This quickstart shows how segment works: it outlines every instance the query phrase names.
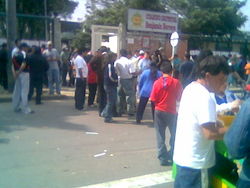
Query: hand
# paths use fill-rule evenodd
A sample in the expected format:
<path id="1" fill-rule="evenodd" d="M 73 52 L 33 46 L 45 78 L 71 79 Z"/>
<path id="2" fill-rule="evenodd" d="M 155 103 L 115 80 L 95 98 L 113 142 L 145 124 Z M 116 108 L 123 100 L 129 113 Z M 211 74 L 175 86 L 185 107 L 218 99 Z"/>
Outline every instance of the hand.
<path id="1" fill-rule="evenodd" d="M 16 80 L 19 75 L 19 72 L 14 72 L 13 75 L 14 80 Z"/>
<path id="2" fill-rule="evenodd" d="M 239 110 L 239 108 L 242 102 L 240 101 L 242 100 L 237 99 L 235 100 L 231 103 L 232 105 L 232 112 L 238 112 Z"/>
<path id="3" fill-rule="evenodd" d="M 217 119 L 216 122 L 216 126 L 219 127 L 225 127 L 225 126 L 224 122 L 220 119 Z"/>

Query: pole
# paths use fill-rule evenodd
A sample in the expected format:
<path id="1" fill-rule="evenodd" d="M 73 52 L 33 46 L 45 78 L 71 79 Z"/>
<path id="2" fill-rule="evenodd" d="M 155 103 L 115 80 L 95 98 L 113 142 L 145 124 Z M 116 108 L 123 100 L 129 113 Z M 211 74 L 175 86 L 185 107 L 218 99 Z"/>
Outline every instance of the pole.
<path id="1" fill-rule="evenodd" d="M 7 33 L 7 44 L 9 53 L 8 58 L 8 76 L 9 74 L 8 81 L 9 91 L 12 91 L 13 89 L 14 84 L 14 80 L 12 76 L 11 65 L 12 67 L 11 60 L 11 50 L 13 49 L 15 40 L 17 37 L 17 27 L 16 8 L 16 0 L 5 0 L 6 8 L 6 15 Z"/>
<path id="2" fill-rule="evenodd" d="M 44 0 L 44 7 L 45 21 L 45 40 L 48 41 L 48 26 L 47 13 L 47 0 Z"/>

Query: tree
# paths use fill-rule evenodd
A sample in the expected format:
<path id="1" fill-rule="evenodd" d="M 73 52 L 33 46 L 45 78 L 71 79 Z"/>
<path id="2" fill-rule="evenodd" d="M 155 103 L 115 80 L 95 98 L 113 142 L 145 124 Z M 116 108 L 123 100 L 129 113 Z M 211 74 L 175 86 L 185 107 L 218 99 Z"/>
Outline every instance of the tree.
<path id="1" fill-rule="evenodd" d="M 72 46 L 75 48 L 80 49 L 84 47 L 85 48 L 90 48 L 91 41 L 91 37 L 90 33 L 79 31 L 76 35 L 72 43 Z"/>
<path id="2" fill-rule="evenodd" d="M 238 32 L 238 29 L 243 25 L 246 20 L 246 16 L 245 16 L 240 12 L 240 8 L 245 5 L 246 1 L 234 0 L 167 0 L 168 5 L 178 12 L 182 17 L 180 20 L 181 31 L 184 33 L 198 34 L 217 35 L 224 35 L 228 34 L 231 35 Z"/>
<path id="3" fill-rule="evenodd" d="M 33 0 L 17 0 L 16 3 L 17 14 L 19 14 L 18 19 L 18 37 L 23 38 L 31 37 L 32 38 L 40 39 L 44 38 L 44 17 L 43 19 L 44 13 L 44 5 L 45 1 L 47 1 L 47 15 L 50 16 L 55 16 L 66 17 L 70 16 L 73 12 L 78 3 L 77 3 L 72 0 L 40 0 L 41 1 Z M 0 12 L 5 12 L 5 0 L 0 0 Z M 4 20 L 0 19 L 0 25 L 4 25 Z M 39 16 L 41 17 L 32 17 L 32 15 Z M 26 16 L 26 15 L 30 15 L 31 16 Z"/>
<path id="4" fill-rule="evenodd" d="M 86 19 L 83 24 L 83 27 L 85 31 L 85 34 L 81 34 L 77 35 L 73 42 L 73 46 L 75 47 L 79 47 L 79 45 L 86 46 L 84 47 L 89 46 L 91 45 L 85 42 L 90 42 L 91 25 L 95 24 L 99 25 L 118 26 L 120 22 L 121 23 L 126 24 L 126 15 L 128 8 L 142 9 L 147 10 L 162 11 L 160 12 L 165 11 L 165 5 L 163 0 L 156 0 L 152 1 L 146 0 L 88 0 L 86 4 L 86 7 L 88 14 L 86 17 Z M 80 41 L 86 41 L 82 43 L 78 41 Z"/>
<path id="5" fill-rule="evenodd" d="M 133 8 L 137 9 L 150 10 L 164 12 L 165 10 L 165 5 L 163 0 L 156 0 L 152 1 L 144 0 L 101 0 L 97 1 L 97 0 L 93 1 L 91 0 L 87 2 L 86 7 L 88 11 L 89 15 L 87 15 L 86 20 L 84 23 L 84 27 L 87 32 L 90 32 L 90 28 L 92 24 L 96 24 L 114 26 L 118 26 L 120 22 L 121 23 L 125 24 L 126 22 L 126 15 L 128 8 Z M 99 9 L 96 8 L 98 7 Z"/>

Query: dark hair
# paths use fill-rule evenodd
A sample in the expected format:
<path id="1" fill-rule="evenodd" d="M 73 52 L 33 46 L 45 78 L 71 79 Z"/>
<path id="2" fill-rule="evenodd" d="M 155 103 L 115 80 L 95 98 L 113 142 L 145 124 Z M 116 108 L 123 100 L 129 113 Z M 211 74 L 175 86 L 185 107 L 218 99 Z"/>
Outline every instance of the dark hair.
<path id="1" fill-rule="evenodd" d="M 200 62 L 204 59 L 209 56 L 212 56 L 213 54 L 211 50 L 201 50 L 198 56 L 197 57 L 196 61 L 199 62 Z"/>
<path id="2" fill-rule="evenodd" d="M 85 48 L 80 48 L 77 50 L 77 54 L 81 55 L 82 53 L 87 51 L 87 49 Z"/>
<path id="3" fill-rule="evenodd" d="M 126 49 L 121 49 L 120 51 L 120 55 L 124 57 L 127 57 L 128 54 Z"/>
<path id="4" fill-rule="evenodd" d="M 116 59 L 117 55 L 116 53 L 110 52 L 106 54 L 105 53 L 104 59 L 105 61 L 104 62 L 106 66 L 108 63 L 114 63 Z"/>
<path id="5" fill-rule="evenodd" d="M 7 46 L 7 43 L 2 43 L 1 47 L 4 48 L 8 47 Z"/>
<path id="6" fill-rule="evenodd" d="M 139 49 L 137 49 L 133 52 L 135 53 L 139 53 Z"/>
<path id="7" fill-rule="evenodd" d="M 172 72 L 173 69 L 170 61 L 168 60 L 163 60 L 162 64 L 161 65 L 160 70 L 164 73 L 168 74 Z"/>
<path id="8" fill-rule="evenodd" d="M 109 52 L 109 49 L 105 46 L 101 46 L 97 51 L 101 52 L 101 53 L 105 52 Z"/>
<path id="9" fill-rule="evenodd" d="M 20 49 L 26 48 L 29 47 L 27 43 L 21 43 L 20 45 Z"/>
<path id="10" fill-rule="evenodd" d="M 190 60 L 190 55 L 191 54 L 187 53 L 186 52 L 185 57 L 187 60 Z"/>
<path id="11" fill-rule="evenodd" d="M 34 54 L 39 55 L 41 54 L 41 48 L 36 46 L 34 48 Z"/>
<path id="12" fill-rule="evenodd" d="M 210 73 L 212 75 L 217 75 L 222 72 L 227 75 L 228 75 L 230 70 L 229 66 L 224 58 L 220 56 L 213 56 L 211 55 L 202 60 L 201 62 L 197 63 L 196 70 L 196 79 L 201 78 L 205 78 L 206 73 Z"/>
<path id="13" fill-rule="evenodd" d="M 154 51 L 154 55 L 161 55 L 160 49 L 159 51 L 158 49 Z"/>
<path id="14" fill-rule="evenodd" d="M 16 45 L 22 40 L 19 39 L 15 39 L 15 43 Z"/>

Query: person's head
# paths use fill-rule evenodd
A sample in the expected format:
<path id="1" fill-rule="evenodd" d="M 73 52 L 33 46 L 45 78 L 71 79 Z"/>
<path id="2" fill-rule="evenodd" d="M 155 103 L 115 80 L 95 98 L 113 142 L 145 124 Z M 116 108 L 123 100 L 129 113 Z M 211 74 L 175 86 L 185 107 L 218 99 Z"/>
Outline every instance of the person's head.
<path id="1" fill-rule="evenodd" d="M 18 48 L 20 46 L 21 40 L 19 39 L 15 39 L 15 44 Z"/>
<path id="2" fill-rule="evenodd" d="M 130 51 L 128 51 L 127 59 L 128 57 L 128 59 L 132 58 L 132 52 Z"/>
<path id="3" fill-rule="evenodd" d="M 85 48 L 80 48 L 77 50 L 77 54 L 81 56 L 82 56 L 86 55 L 87 51 L 87 49 Z"/>
<path id="4" fill-rule="evenodd" d="M 7 43 L 2 43 L 1 47 L 3 48 L 1 49 L 6 49 L 7 47 Z"/>
<path id="5" fill-rule="evenodd" d="M 34 48 L 34 54 L 37 55 L 41 55 L 41 51 L 42 52 L 40 47 L 36 46 Z"/>
<path id="6" fill-rule="evenodd" d="M 185 54 L 185 59 L 189 61 L 190 59 L 190 54 L 188 53 Z"/>
<path id="7" fill-rule="evenodd" d="M 52 41 L 48 41 L 47 43 L 47 47 L 50 51 L 51 50 L 53 46 Z"/>
<path id="8" fill-rule="evenodd" d="M 228 76 L 230 70 L 228 65 L 226 61 L 223 57 L 217 56 L 208 56 L 199 63 L 197 64 L 196 71 L 196 75 L 198 79 L 199 80 L 203 80 L 204 86 L 211 92 L 219 93 L 217 92 L 219 92 L 222 85 L 224 85 L 227 80 L 227 76 Z"/>
<path id="9" fill-rule="evenodd" d="M 150 58 L 150 54 L 149 51 L 145 51 L 144 56 L 145 59 L 149 59 Z"/>
<path id="10" fill-rule="evenodd" d="M 139 56 L 139 50 L 137 48 L 134 52 L 135 57 L 136 56 Z"/>
<path id="11" fill-rule="evenodd" d="M 104 53 L 110 52 L 109 51 L 109 49 L 105 46 L 101 46 L 98 50 L 101 54 Z"/>
<path id="12" fill-rule="evenodd" d="M 199 54 L 196 59 L 197 62 L 200 62 L 207 57 L 213 55 L 212 51 L 210 50 L 201 50 Z"/>
<path id="13" fill-rule="evenodd" d="M 164 60 L 161 65 L 160 70 L 165 74 L 171 74 L 173 70 L 172 66 L 170 61 L 166 60 Z"/>
<path id="14" fill-rule="evenodd" d="M 120 56 L 125 57 L 127 57 L 128 54 L 126 49 L 121 49 L 120 52 Z"/>
<path id="15" fill-rule="evenodd" d="M 27 52 L 29 48 L 28 44 L 26 43 L 21 43 L 20 46 L 20 50 L 23 51 Z"/>
<path id="16" fill-rule="evenodd" d="M 114 63 L 117 57 L 117 54 L 112 52 L 110 52 L 106 54 L 105 57 L 104 61 L 107 61 L 105 62 L 104 62 L 106 66 L 107 63 Z"/>
<path id="17" fill-rule="evenodd" d="M 140 50 L 139 53 L 140 56 L 143 56 L 145 52 L 142 50 Z"/>
<path id="18" fill-rule="evenodd" d="M 160 50 L 155 50 L 154 55 L 158 56 L 159 55 L 161 54 Z"/>
<path id="19" fill-rule="evenodd" d="M 41 47 L 42 50 L 46 49 L 46 45 L 44 44 L 42 44 Z"/>

